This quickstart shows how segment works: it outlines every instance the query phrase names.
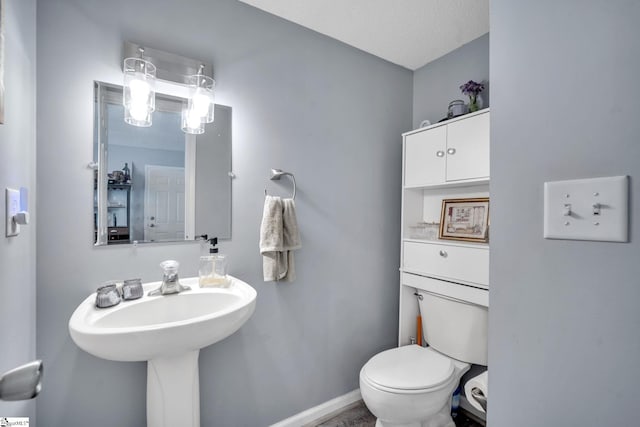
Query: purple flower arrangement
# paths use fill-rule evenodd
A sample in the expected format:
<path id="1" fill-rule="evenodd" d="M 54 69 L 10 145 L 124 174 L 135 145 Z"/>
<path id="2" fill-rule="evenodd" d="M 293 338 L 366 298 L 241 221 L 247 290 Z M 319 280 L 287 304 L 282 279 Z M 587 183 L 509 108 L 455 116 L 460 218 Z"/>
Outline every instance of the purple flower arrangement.
<path id="1" fill-rule="evenodd" d="M 473 80 L 469 80 L 468 82 L 460 86 L 460 90 L 461 90 L 463 94 L 468 96 L 470 100 L 469 107 L 470 112 L 478 111 L 479 107 L 477 101 L 478 94 L 484 90 L 484 84 L 475 82 Z"/>

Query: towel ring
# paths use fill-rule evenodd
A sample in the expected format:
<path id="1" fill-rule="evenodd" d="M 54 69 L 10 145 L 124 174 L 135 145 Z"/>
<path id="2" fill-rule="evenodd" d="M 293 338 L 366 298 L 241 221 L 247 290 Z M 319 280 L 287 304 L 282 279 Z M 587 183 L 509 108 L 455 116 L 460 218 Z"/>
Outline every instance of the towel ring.
<path id="1" fill-rule="evenodd" d="M 296 183 L 295 176 L 291 173 L 282 171 L 281 169 L 271 169 L 271 175 L 270 179 L 273 180 L 280 180 L 282 176 L 287 175 L 285 176 L 290 176 L 293 182 L 293 190 L 292 199 L 296 200 L 295 199 L 296 193 Z M 267 196 L 267 191 L 265 187 L 264 193 L 265 191 L 265 196 Z"/>

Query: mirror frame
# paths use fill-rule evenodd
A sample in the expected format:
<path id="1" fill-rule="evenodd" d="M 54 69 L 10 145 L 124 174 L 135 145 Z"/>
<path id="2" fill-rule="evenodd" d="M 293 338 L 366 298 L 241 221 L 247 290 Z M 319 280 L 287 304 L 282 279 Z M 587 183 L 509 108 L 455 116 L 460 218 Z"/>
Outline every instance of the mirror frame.
<path id="1" fill-rule="evenodd" d="M 96 125 L 101 118 L 100 113 L 106 111 L 106 102 L 118 104 L 122 101 L 111 97 L 110 101 L 105 100 L 101 88 L 122 93 L 122 85 L 98 81 L 94 81 L 94 143 L 94 180 L 98 181 L 94 185 L 94 203 L 98 203 L 94 213 L 95 217 L 94 246 L 109 246 L 108 223 L 108 211 L 106 207 L 108 203 L 108 144 L 101 131 L 103 125 L 96 131 Z M 196 135 L 190 134 L 185 134 L 185 206 L 193 206 L 195 211 L 196 190 Z M 161 110 L 181 114 L 181 109 L 172 108 L 177 102 L 181 105 L 186 102 L 187 90 L 184 86 L 158 81 L 163 91 L 156 89 L 156 106 L 162 106 Z M 162 240 L 158 241 L 130 240 L 120 245 L 143 243 L 176 243 L 197 241 L 201 236 L 196 237 L 195 212 L 194 216 L 185 215 L 185 238 L 181 240 Z M 232 182 L 233 174 L 231 170 L 232 160 L 232 148 L 229 154 L 229 212 L 232 209 Z M 217 236 L 221 239 L 231 239 L 231 211 L 229 213 L 228 234 L 223 236 Z M 233 145 L 232 128 L 232 117 L 229 128 L 230 145 Z M 231 113 L 231 107 L 215 103 L 216 107 L 228 109 Z"/>

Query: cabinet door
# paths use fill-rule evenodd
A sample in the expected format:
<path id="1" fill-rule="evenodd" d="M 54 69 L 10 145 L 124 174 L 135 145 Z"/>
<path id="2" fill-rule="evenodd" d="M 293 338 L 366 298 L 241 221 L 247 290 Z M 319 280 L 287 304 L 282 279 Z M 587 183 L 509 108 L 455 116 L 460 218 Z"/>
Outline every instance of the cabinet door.
<path id="1" fill-rule="evenodd" d="M 405 153 L 404 186 L 409 187 L 440 183 L 444 182 L 445 172 L 445 156 L 447 132 L 446 126 L 441 126 L 410 135 L 405 137 Z"/>
<path id="2" fill-rule="evenodd" d="M 446 177 L 447 181 L 451 181 L 481 178 L 488 177 L 490 172 L 489 165 L 489 149 L 490 143 L 489 112 L 450 123 L 447 130 L 447 162 Z"/>

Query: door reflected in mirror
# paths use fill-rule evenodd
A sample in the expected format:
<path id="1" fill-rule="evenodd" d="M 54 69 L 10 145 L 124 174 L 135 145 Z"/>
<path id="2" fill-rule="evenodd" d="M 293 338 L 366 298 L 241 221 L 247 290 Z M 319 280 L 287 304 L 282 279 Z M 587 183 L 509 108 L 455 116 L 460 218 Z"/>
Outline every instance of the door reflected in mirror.
<path id="1" fill-rule="evenodd" d="M 230 239 L 231 227 L 231 107 L 215 105 L 215 121 L 205 126 L 205 133 L 197 136 L 183 133 L 181 129 L 181 109 L 186 100 L 156 93 L 156 109 L 151 127 L 135 127 L 124 122 L 124 108 L 122 104 L 122 87 L 105 83 L 95 82 L 94 161 L 97 165 L 94 175 L 94 240 L 96 245 L 119 244 L 137 242 L 162 242 L 192 240 L 204 234 Z"/>

